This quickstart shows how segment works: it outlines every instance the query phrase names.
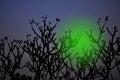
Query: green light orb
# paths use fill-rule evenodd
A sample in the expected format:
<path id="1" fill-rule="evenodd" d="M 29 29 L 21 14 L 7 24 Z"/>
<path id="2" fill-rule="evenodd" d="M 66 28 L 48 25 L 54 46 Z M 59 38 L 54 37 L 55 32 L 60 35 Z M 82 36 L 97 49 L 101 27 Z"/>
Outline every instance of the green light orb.
<path id="1" fill-rule="evenodd" d="M 65 23 L 65 25 L 64 23 L 60 32 L 63 34 L 63 32 L 68 31 L 66 30 L 71 30 L 71 34 L 72 38 L 77 38 L 75 37 L 80 36 L 79 42 L 76 44 L 76 46 L 71 49 L 70 50 L 68 53 L 68 54 L 70 53 L 72 58 L 77 59 L 78 57 L 82 57 L 86 58 L 86 56 L 90 56 L 91 55 L 91 51 L 95 51 L 94 50 L 91 46 L 91 45 L 95 47 L 96 49 L 97 47 L 97 45 L 91 41 L 87 34 L 85 33 L 88 32 L 89 34 L 92 29 L 92 35 L 95 36 L 93 37 L 97 39 L 99 34 L 98 26 L 97 25 L 93 19 L 84 17 L 73 17 L 75 18 L 68 19 Z M 78 63 L 74 61 L 73 63 Z"/>

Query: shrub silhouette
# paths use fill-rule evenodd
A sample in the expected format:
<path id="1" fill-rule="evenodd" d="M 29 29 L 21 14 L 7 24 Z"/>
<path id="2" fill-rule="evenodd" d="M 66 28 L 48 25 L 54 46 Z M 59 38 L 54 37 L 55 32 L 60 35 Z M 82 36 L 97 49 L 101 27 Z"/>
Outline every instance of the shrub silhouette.
<path id="1" fill-rule="evenodd" d="M 21 75 L 18 73 L 17 72 L 14 76 L 14 80 L 32 80 L 32 77 L 28 76 L 24 75 L 26 74 Z"/>
<path id="2" fill-rule="evenodd" d="M 22 40 L 17 40 L 9 41 L 7 37 L 3 38 L 5 39 L 1 39 L 0 44 L 0 78 L 1 80 L 5 80 L 6 76 L 12 77 L 10 78 L 13 80 L 14 80 L 14 75 L 17 69 L 21 69 L 25 66 L 21 66 L 21 62 L 24 52 L 21 47 L 22 45 Z"/>
<path id="3" fill-rule="evenodd" d="M 92 29 L 90 32 L 86 32 L 86 33 L 91 41 L 96 44 L 98 48 L 91 46 L 94 50 L 95 51 L 88 51 L 91 55 L 85 55 L 87 56 L 81 57 L 76 58 L 77 63 L 75 64 L 72 63 L 73 61 L 71 54 L 67 54 L 71 48 L 73 48 L 78 42 L 80 37 L 72 38 L 71 34 L 72 34 L 70 31 L 66 32 L 59 40 L 56 36 L 56 32 L 54 32 L 54 30 L 60 20 L 59 18 L 56 18 L 56 22 L 55 25 L 52 25 L 52 22 L 48 22 L 46 16 L 42 16 L 42 23 L 38 23 L 33 19 L 29 22 L 34 33 L 34 34 L 33 38 L 31 34 L 27 34 L 27 39 L 23 41 L 24 40 L 13 40 L 11 43 L 6 37 L 0 41 L 0 78 L 1 80 L 5 80 L 6 76 L 10 76 L 11 80 L 62 80 L 117 80 L 117 78 L 114 74 L 114 71 L 118 72 L 119 76 L 120 74 L 120 38 L 118 34 L 117 36 L 118 30 L 119 29 L 115 26 L 111 31 L 108 27 L 105 27 L 108 21 L 108 16 L 106 16 L 104 22 L 100 17 L 98 21 L 97 21 L 99 32 L 97 40 L 92 34 Z M 19 73 L 15 73 L 17 69 L 21 69 L 25 67 L 28 68 L 30 72 L 35 74 L 32 77 L 24 75 L 20 75 Z M 25 65 L 24 63 L 21 67 L 22 56 L 23 58 L 24 54 L 28 54 L 30 59 L 29 59 Z M 108 40 L 103 40 L 102 37 L 105 34 L 107 34 Z M 91 54 L 95 54 L 95 59 Z M 87 50 L 83 53 L 87 54 Z"/>

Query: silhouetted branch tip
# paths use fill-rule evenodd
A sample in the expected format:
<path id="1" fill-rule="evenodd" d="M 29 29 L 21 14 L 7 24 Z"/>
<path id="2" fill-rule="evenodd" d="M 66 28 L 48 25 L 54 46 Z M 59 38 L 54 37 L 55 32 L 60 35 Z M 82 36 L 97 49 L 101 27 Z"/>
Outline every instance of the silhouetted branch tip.
<path id="1" fill-rule="evenodd" d="M 56 18 L 56 21 L 60 21 L 60 19 L 58 18 Z"/>
<path id="2" fill-rule="evenodd" d="M 105 21 L 108 21 L 108 16 L 106 16 L 105 19 Z"/>

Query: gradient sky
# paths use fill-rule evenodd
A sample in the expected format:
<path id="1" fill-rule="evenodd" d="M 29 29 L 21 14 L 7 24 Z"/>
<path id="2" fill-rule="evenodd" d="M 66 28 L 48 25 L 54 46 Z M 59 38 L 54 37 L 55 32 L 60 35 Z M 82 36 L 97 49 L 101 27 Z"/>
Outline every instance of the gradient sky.
<path id="1" fill-rule="evenodd" d="M 0 0 L 0 39 L 6 36 L 10 37 L 11 39 L 15 38 L 19 38 L 20 39 L 25 38 L 26 34 L 32 32 L 31 28 L 29 24 L 29 19 L 30 19 L 34 18 L 37 22 L 38 21 L 41 19 L 41 16 L 45 16 L 47 15 L 49 19 L 50 20 L 54 23 L 55 22 L 55 18 L 57 17 L 61 19 L 60 24 L 63 24 L 66 19 L 72 16 L 87 16 L 91 17 L 97 21 L 98 18 L 104 18 L 105 16 L 109 16 L 109 26 L 107 27 L 114 26 L 118 26 L 120 30 L 120 0 Z M 57 26 L 60 27 L 57 29 L 61 28 L 61 26 Z M 24 74 L 26 71 L 27 70 L 24 70 Z M 25 58 L 26 60 L 26 57 Z"/>
<path id="2" fill-rule="evenodd" d="M 57 17 L 61 18 L 61 22 L 59 23 L 64 23 L 64 20 L 72 16 L 78 15 L 82 16 L 80 15 L 88 16 L 92 17 L 97 20 L 99 17 L 104 18 L 106 15 L 110 17 L 110 21 L 109 22 L 111 26 L 117 25 L 119 28 L 120 24 L 120 0 L 0 0 L 0 38 L 1 38 L 7 35 L 9 37 L 16 38 L 14 37 L 20 38 L 24 38 L 27 33 L 31 33 L 32 32 L 31 28 L 29 24 L 29 19 L 33 18 L 38 21 L 40 20 L 41 16 L 43 16 L 47 15 L 50 21 L 55 22 L 55 20 L 53 20 Z"/>

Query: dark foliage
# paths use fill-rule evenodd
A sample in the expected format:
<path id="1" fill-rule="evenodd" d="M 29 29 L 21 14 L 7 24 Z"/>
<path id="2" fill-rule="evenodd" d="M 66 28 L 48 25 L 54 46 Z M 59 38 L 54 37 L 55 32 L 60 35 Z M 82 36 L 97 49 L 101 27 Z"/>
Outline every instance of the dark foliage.
<path id="1" fill-rule="evenodd" d="M 104 21 L 101 22 L 101 17 L 97 22 L 99 31 L 98 36 L 98 38 L 94 37 L 93 34 L 92 29 L 90 32 L 86 32 L 86 33 L 91 41 L 96 44 L 98 48 L 91 46 L 91 47 L 95 50 L 91 51 L 85 51 L 85 55 L 88 52 L 91 54 L 83 57 L 79 57 L 76 59 L 77 63 L 73 65 L 73 60 L 70 54 L 67 54 L 71 48 L 73 48 L 78 42 L 80 37 L 72 38 L 71 34 L 72 34 L 70 31 L 66 32 L 59 40 L 56 36 L 56 32 L 54 32 L 54 30 L 60 20 L 59 18 L 56 18 L 56 22 L 53 26 L 52 23 L 47 21 L 47 17 L 45 16 L 46 17 L 42 17 L 42 23 L 37 23 L 33 18 L 30 22 L 31 27 L 34 33 L 34 37 L 30 34 L 27 35 L 27 39 L 23 41 L 21 40 L 17 40 L 9 41 L 7 37 L 6 37 L 0 41 L 0 80 L 5 80 L 7 75 L 8 76 L 13 80 L 117 80 L 117 76 L 114 76 L 114 71 L 118 72 L 119 76 L 120 74 L 120 38 L 117 34 L 118 30 L 116 26 L 111 30 L 107 27 L 105 27 L 108 21 L 108 16 L 106 16 Z M 20 75 L 20 74 L 15 72 L 19 69 L 25 68 L 25 67 L 29 69 L 30 72 L 34 74 L 32 77 L 24 75 Z M 24 66 L 21 66 L 21 63 L 24 54 L 28 54 L 30 59 L 28 60 L 26 64 L 22 64 Z M 108 39 L 104 40 L 102 38 L 104 34 L 107 34 Z M 92 54 L 96 55 L 93 58 Z"/>
<path id="2" fill-rule="evenodd" d="M 32 77 L 28 76 L 24 75 L 26 74 L 21 75 L 18 73 L 17 72 L 14 76 L 14 79 L 12 80 L 32 80 Z"/>

